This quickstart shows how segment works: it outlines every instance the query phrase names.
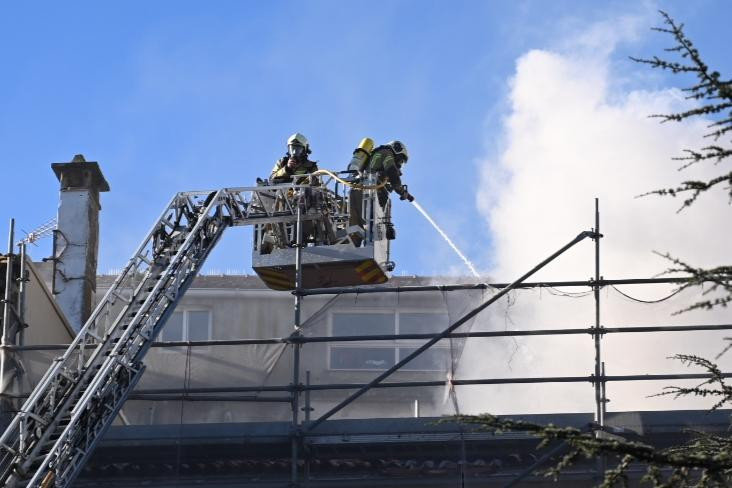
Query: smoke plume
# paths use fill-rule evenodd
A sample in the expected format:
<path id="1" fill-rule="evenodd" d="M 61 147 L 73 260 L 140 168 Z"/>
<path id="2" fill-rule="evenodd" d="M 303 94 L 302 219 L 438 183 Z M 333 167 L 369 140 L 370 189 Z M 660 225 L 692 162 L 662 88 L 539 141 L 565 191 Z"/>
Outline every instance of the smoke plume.
<path id="1" fill-rule="evenodd" d="M 658 188 L 670 187 L 684 179 L 707 178 L 720 168 L 702 164 L 677 173 L 678 162 L 670 160 L 685 149 L 702 147 L 706 123 L 660 124 L 648 115 L 673 112 L 690 105 L 676 88 L 658 90 L 628 89 L 627 79 L 616 70 L 615 45 L 635 36 L 637 21 L 623 20 L 594 26 L 561 44 L 558 50 L 531 50 L 519 58 L 510 85 L 507 114 L 503 121 L 502 150 L 481 160 L 482 187 L 490 189 L 478 197 L 477 204 L 490 228 L 495 245 L 491 275 L 497 281 L 512 281 L 578 234 L 594 226 L 594 197 L 599 199 L 601 219 L 601 274 L 606 278 L 648 278 L 660 273 L 670 264 L 651 251 L 667 252 L 697 266 L 712 266 L 730 262 L 731 210 L 723 193 L 705 195 L 693 207 L 677 214 L 682 200 L 639 195 Z M 590 335 L 521 339 L 517 348 L 510 342 L 469 341 L 461 368 L 461 377 L 546 376 L 585 376 L 593 373 L 594 348 Z M 694 372 L 667 358 L 676 353 L 692 353 L 712 358 L 724 347 L 724 332 L 607 335 L 602 342 L 608 374 Z M 566 290 L 578 295 L 562 296 L 550 290 L 518 292 L 514 304 L 485 318 L 475 329 L 587 327 L 594 324 L 594 301 L 586 289 Z M 462 396 L 468 410 L 507 413 L 594 410 L 593 390 L 588 382 L 575 385 L 557 383 L 536 386 L 528 385 L 467 389 Z M 729 323 L 729 310 L 671 315 L 699 297 L 698 293 L 685 293 L 656 305 L 634 302 L 613 289 L 603 289 L 601 319 L 603 326 Z M 609 383 L 610 410 L 707 408 L 711 401 L 646 397 L 680 381 Z M 594 245 L 587 239 L 548 266 L 531 280 L 586 280 L 594 275 Z M 646 300 L 660 299 L 673 291 L 671 286 L 617 287 L 629 296 Z M 729 354 L 719 361 L 729 366 Z M 640 65 L 623 69 L 648 70 Z"/>

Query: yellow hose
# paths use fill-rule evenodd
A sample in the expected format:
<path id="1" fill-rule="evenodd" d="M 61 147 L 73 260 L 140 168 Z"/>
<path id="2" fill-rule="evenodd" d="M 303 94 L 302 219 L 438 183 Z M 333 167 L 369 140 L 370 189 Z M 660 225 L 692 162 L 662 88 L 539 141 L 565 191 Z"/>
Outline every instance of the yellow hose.
<path id="1" fill-rule="evenodd" d="M 321 169 L 310 174 L 313 176 L 328 175 L 344 185 L 348 186 L 355 189 L 364 190 L 377 190 L 382 188 L 387 185 L 387 181 L 384 181 L 376 185 L 362 185 L 357 183 L 349 182 L 339 177 L 334 173 L 325 169 Z"/>

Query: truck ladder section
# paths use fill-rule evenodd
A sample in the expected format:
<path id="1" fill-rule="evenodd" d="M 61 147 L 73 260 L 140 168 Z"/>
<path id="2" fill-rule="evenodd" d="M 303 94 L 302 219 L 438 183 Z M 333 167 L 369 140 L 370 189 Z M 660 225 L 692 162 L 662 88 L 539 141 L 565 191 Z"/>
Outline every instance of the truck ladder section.
<path id="1" fill-rule="evenodd" d="M 169 316 L 227 226 L 267 223 L 296 223 L 298 206 L 303 209 L 302 218 L 313 221 L 324 219 L 323 207 L 307 208 L 309 202 L 322 202 L 333 196 L 324 186 L 289 185 L 225 189 L 214 192 L 183 192 L 174 197 L 64 354 L 55 360 L 0 438 L 0 485 L 7 487 L 69 487 L 144 372 L 142 360 Z"/>

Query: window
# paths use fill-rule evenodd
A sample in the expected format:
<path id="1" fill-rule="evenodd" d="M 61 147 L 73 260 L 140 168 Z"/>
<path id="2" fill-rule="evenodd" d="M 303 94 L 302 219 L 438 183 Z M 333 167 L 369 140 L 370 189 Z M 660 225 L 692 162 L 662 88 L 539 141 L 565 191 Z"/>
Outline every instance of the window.
<path id="1" fill-rule="evenodd" d="M 367 335 L 416 334 L 441 332 L 449 326 L 449 319 L 446 313 L 436 312 L 336 312 L 331 314 L 332 336 Z M 386 370 L 417 349 L 425 341 L 421 340 L 412 341 L 402 340 L 396 348 L 393 343 L 369 341 L 349 343 L 331 343 L 329 350 L 329 367 L 333 370 Z M 417 371 L 446 371 L 450 358 L 450 351 L 446 345 L 436 344 L 405 365 L 402 370 Z"/>
<path id="2" fill-rule="evenodd" d="M 446 329 L 450 324 L 448 315 L 444 313 L 411 312 L 407 313 L 402 312 L 398 314 L 399 322 L 399 330 L 401 334 L 422 333 L 439 333 Z"/>
<path id="3" fill-rule="evenodd" d="M 176 310 L 168 319 L 164 325 L 160 335 L 159 340 L 164 341 L 188 341 L 209 340 L 211 337 L 211 313 L 207 310 Z"/>
<path id="4" fill-rule="evenodd" d="M 395 364 L 394 348 L 388 347 L 345 347 L 335 346 L 331 348 L 331 369 L 382 370 L 389 368 Z"/>
<path id="5" fill-rule="evenodd" d="M 402 367 L 403 370 L 416 371 L 445 371 L 449 369 L 448 367 L 450 359 L 450 352 L 449 348 L 444 346 L 434 345 L 419 355 Z M 399 359 L 400 361 L 417 349 L 417 347 L 398 347 Z"/>
<path id="6" fill-rule="evenodd" d="M 332 330 L 334 336 L 369 335 L 390 334 L 395 334 L 395 316 L 392 312 L 386 313 L 365 313 L 334 313 L 332 317 Z"/>

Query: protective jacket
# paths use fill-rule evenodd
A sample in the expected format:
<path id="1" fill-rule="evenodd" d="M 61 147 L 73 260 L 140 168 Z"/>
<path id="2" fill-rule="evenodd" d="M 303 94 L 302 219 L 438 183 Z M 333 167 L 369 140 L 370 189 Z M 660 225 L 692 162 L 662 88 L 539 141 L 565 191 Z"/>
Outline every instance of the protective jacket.
<path id="1" fill-rule="evenodd" d="M 388 146 L 383 145 L 374 149 L 369 159 L 364 165 L 365 171 L 380 174 L 380 180 L 385 180 L 389 182 L 388 191 L 395 191 L 400 194 L 403 190 L 400 167 L 396 162 L 393 150 Z M 381 189 L 378 193 L 379 202 L 383 207 L 387 198 L 388 194 L 387 190 Z"/>
<path id="2" fill-rule="evenodd" d="M 312 173 L 318 170 L 316 162 L 308 160 L 307 158 L 302 161 L 293 169 L 288 168 L 287 165 L 289 157 L 285 156 L 276 161 L 270 176 L 270 180 L 275 183 L 283 183 L 292 181 L 292 175 L 304 175 Z"/>

